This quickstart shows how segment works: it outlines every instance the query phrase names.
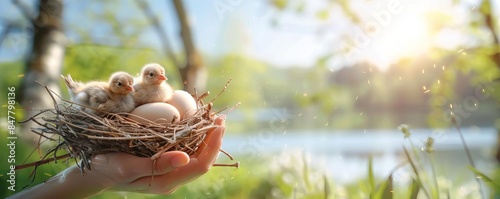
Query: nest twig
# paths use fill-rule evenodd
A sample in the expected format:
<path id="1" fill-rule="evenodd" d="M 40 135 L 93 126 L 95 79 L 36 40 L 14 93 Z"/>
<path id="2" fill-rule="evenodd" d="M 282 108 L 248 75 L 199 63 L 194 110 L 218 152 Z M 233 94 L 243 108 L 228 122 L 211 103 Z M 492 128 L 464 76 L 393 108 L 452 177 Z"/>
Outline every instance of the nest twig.
<path id="1" fill-rule="evenodd" d="M 152 122 L 139 122 L 129 119 L 130 113 L 109 113 L 103 117 L 82 111 L 78 105 L 64 99 L 45 86 L 44 86 L 52 99 L 54 104 L 54 108 L 41 111 L 42 112 L 23 122 L 31 121 L 38 124 L 40 128 L 33 128 L 32 132 L 47 138 L 57 134 L 61 138 L 57 146 L 49 151 L 40 161 L 24 165 L 15 166 L 19 169 L 35 166 L 35 168 L 43 164 L 65 158 L 73 158 L 78 162 L 82 172 L 86 169 L 90 170 L 90 160 L 94 155 L 112 152 L 123 152 L 141 157 L 150 157 L 154 160 L 167 151 L 182 151 L 190 155 L 196 152 L 209 130 L 217 127 L 214 123 L 216 113 L 211 111 L 213 99 L 209 104 L 204 104 L 202 100 L 208 93 L 195 98 L 199 109 L 193 116 L 167 125 L 162 125 Z M 214 166 L 231 166 L 238 167 L 239 163 L 233 164 L 214 164 Z M 68 153 L 57 156 L 56 152 L 64 148 Z M 50 115 L 39 118 L 41 113 Z M 58 104 L 56 97 L 63 101 Z M 225 154 L 232 158 L 227 152 L 220 150 Z M 222 92 L 226 90 L 227 84 Z"/>

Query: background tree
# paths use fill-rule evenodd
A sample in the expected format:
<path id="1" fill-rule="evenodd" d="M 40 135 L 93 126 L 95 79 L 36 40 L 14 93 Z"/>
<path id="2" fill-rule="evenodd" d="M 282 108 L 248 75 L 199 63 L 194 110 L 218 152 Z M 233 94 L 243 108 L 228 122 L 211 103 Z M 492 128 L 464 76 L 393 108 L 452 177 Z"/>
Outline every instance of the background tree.
<path id="1" fill-rule="evenodd" d="M 64 5 L 62 0 L 40 0 L 38 8 L 38 16 L 31 18 L 32 14 L 28 10 L 21 2 L 16 0 L 15 2 L 21 10 L 24 15 L 28 20 L 32 20 L 33 33 L 34 33 L 31 51 L 28 56 L 24 71 L 24 77 L 21 83 L 20 100 L 23 107 L 26 111 L 25 118 L 30 117 L 42 109 L 53 107 L 53 103 L 47 95 L 45 88 L 37 84 L 40 83 L 44 85 L 59 94 L 59 88 L 58 84 L 61 72 L 62 65 L 65 52 L 65 36 L 63 30 L 61 19 Z M 24 123 L 22 136 L 31 138 L 32 141 L 38 142 L 38 136 L 30 132 L 30 128 L 32 127 L 33 123 Z"/>
<path id="2" fill-rule="evenodd" d="M 161 41 L 163 50 L 172 63 L 177 67 L 181 78 L 184 90 L 194 94 L 195 89 L 201 93 L 206 90 L 206 86 L 208 74 L 207 70 L 203 62 L 203 59 L 193 40 L 192 31 L 192 25 L 187 11 L 184 5 L 184 2 L 180 0 L 172 0 L 170 1 L 175 10 L 179 26 L 179 35 L 183 45 L 184 53 L 183 65 L 173 52 L 173 49 L 169 41 L 168 36 L 165 30 L 165 26 L 159 21 L 161 21 L 152 11 L 147 2 L 140 0 L 142 1 L 135 1 L 143 13 L 154 27 Z"/>

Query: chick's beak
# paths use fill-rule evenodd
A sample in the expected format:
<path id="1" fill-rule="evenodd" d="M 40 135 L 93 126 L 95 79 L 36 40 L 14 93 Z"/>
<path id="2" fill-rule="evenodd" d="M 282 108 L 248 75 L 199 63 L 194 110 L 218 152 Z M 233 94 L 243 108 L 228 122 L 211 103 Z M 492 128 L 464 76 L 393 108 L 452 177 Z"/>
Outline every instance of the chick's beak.
<path id="1" fill-rule="evenodd" d="M 159 81 L 168 80 L 166 76 L 164 75 L 159 75 L 157 79 Z"/>
<path id="2" fill-rule="evenodd" d="M 130 85 L 129 85 L 125 87 L 126 91 L 130 91 L 133 92 L 134 90 L 134 88 Z"/>

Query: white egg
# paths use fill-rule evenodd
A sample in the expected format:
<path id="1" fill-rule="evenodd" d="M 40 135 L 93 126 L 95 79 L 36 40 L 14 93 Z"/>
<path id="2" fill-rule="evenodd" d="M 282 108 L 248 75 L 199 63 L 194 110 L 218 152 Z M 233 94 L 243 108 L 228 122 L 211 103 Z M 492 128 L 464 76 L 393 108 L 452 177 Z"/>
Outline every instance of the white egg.
<path id="1" fill-rule="evenodd" d="M 180 116 L 179 112 L 175 107 L 171 105 L 166 103 L 159 102 L 157 103 L 150 103 L 144 104 L 135 108 L 135 109 L 131 111 L 129 118 L 139 122 L 145 122 L 148 120 L 160 124 L 166 125 L 180 120 Z"/>
<path id="2" fill-rule="evenodd" d="M 196 113 L 197 109 L 197 104 L 195 100 L 190 93 L 187 92 L 182 90 L 175 90 L 173 94 L 172 99 L 167 102 L 169 103 L 175 107 L 179 111 L 181 120 L 191 117 Z"/>

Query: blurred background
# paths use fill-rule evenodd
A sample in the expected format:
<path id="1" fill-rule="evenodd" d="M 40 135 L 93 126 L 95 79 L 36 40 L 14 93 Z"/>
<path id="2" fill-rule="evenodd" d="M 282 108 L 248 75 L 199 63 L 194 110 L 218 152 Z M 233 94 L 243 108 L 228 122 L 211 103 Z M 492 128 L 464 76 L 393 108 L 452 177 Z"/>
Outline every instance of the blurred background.
<path id="1" fill-rule="evenodd" d="M 500 94 L 500 3 L 492 0 L 445 0 L 441 1 L 381 0 L 259 0 L 255 1 L 227 0 L 196 1 L 192 0 L 138 1 L 14 0 L 0 2 L 0 94 L 2 101 L 1 134 L 7 138 L 6 100 L 9 87 L 16 87 L 16 119 L 20 121 L 42 109 L 52 107 L 51 99 L 39 81 L 68 99 L 67 92 L 59 75 L 70 74 L 78 81 L 105 80 L 118 69 L 136 75 L 145 63 L 157 62 L 165 67 L 169 83 L 176 88 L 199 94 L 209 91 L 211 100 L 231 80 L 226 91 L 214 103 L 216 111 L 242 103 L 229 113 L 223 148 L 242 163 L 241 169 L 213 168 L 209 173 L 175 192 L 173 198 L 366 198 L 389 191 L 396 198 L 411 198 L 416 191 L 423 198 L 426 191 L 454 198 L 493 198 L 500 182 L 497 156 Z M 34 126 L 26 124 L 17 128 L 19 139 L 16 156 L 19 162 L 39 160 L 39 152 L 35 152 L 37 137 L 27 129 Z M 34 184 L 42 182 L 67 167 L 64 162 L 40 166 Z M 153 198 L 162 196 L 110 192 L 94 198 Z M 491 183 L 478 183 L 473 171 L 469 169 L 470 159 Z M 30 184 L 28 176 L 32 169 L 18 171 L 18 187 Z M 406 127 L 406 123 L 412 132 L 409 137 L 402 132 Z M 465 150 L 459 132 L 463 134 L 469 151 Z M 230 162 L 226 157 L 220 156 L 218 162 Z M 8 170 L 2 166 L 2 180 Z M 415 179 L 420 179 L 424 182 L 415 186 Z M 1 150 L 3 157 L 7 157 L 8 150 Z M 7 140 L 2 138 L 2 147 L 6 147 Z M 7 187 L 3 179 L 0 186 Z M 419 173 L 412 169 L 416 164 Z M 2 191 L 2 196 L 11 195 Z"/>

